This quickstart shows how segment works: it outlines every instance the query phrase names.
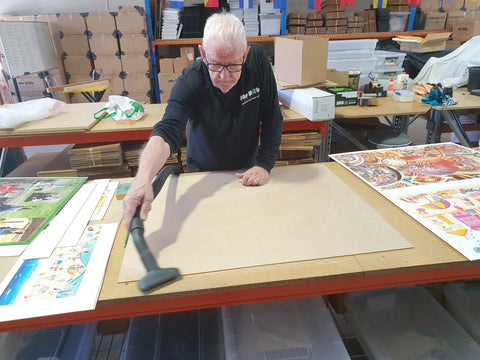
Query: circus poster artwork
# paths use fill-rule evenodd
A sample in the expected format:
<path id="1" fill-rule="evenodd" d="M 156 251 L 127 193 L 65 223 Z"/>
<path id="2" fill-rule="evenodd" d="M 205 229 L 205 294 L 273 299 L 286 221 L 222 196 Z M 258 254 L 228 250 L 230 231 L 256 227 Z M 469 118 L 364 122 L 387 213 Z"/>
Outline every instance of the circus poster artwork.
<path id="1" fill-rule="evenodd" d="M 474 260 L 480 259 L 480 182 L 476 179 L 452 183 L 441 183 L 425 188 L 407 188 L 389 191 L 386 195 L 395 204 L 469 259 Z"/>
<path id="2" fill-rule="evenodd" d="M 352 172 L 377 190 L 382 192 L 386 190 L 415 186 L 428 185 L 438 183 L 480 178 L 480 152 L 454 143 L 440 143 L 405 147 L 354 152 L 330 155 L 331 158 Z"/>
<path id="3" fill-rule="evenodd" d="M 28 245 L 58 212 L 63 206 L 79 188 L 85 182 L 86 178 L 2 178 L 0 181 L 0 256 L 6 256 L 19 255 L 11 253 L 4 254 L 5 247 L 14 246 Z"/>
<path id="4" fill-rule="evenodd" d="M 0 321 L 4 321 L 78 311 L 94 309 L 103 280 L 105 269 L 117 229 L 118 223 L 110 224 L 88 225 L 82 235 L 77 245 L 66 247 L 57 247 L 49 258 L 37 259 L 19 260 L 0 285 Z"/>

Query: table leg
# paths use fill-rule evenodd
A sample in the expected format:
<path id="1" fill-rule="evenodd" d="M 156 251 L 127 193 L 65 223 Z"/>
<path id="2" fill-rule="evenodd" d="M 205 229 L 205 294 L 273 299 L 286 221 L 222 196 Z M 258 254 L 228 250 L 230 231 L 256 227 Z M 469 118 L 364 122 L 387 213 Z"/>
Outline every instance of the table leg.
<path id="1" fill-rule="evenodd" d="M 427 130 L 426 143 L 428 144 L 435 143 L 439 143 L 441 139 L 441 130 L 442 118 L 439 112 L 434 109 L 431 109 L 430 116 L 430 117 L 427 121 L 427 127 L 426 125 Z"/>
<path id="2" fill-rule="evenodd" d="M 332 120 L 332 125 L 335 130 L 336 131 L 346 138 L 360 149 L 363 150 L 368 150 L 365 146 L 356 139 L 349 133 L 339 125 L 333 121 Z"/>
<path id="3" fill-rule="evenodd" d="M 332 126 L 333 120 L 327 120 L 326 122 L 325 135 L 321 142 L 320 146 L 318 146 L 314 147 L 314 161 L 317 162 L 326 162 L 329 160 L 328 156 L 330 153 L 332 137 Z"/>
<path id="4" fill-rule="evenodd" d="M 467 134 L 463 128 L 461 123 L 455 111 L 451 110 L 441 110 L 441 114 L 447 123 L 455 134 L 459 141 L 462 145 L 467 147 L 471 147 L 471 142 Z"/>
<path id="5" fill-rule="evenodd" d="M 5 166 L 6 161 L 6 157 L 8 149 L 9 148 L 3 148 L 1 149 L 0 160 L 0 177 L 3 177 L 4 174 L 3 174 Z"/>

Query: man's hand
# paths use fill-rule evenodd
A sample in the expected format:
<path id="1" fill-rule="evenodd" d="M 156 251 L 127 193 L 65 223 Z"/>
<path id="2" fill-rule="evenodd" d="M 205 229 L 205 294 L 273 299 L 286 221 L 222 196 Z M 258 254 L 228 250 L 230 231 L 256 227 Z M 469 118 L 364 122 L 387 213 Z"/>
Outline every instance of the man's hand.
<path id="1" fill-rule="evenodd" d="M 128 233 L 130 230 L 131 222 L 136 210 L 138 206 L 141 206 L 140 211 L 140 218 L 145 221 L 148 213 L 151 209 L 151 204 L 154 198 L 153 189 L 151 183 L 140 183 L 134 181 L 123 201 L 123 223 L 126 230 Z"/>
<path id="2" fill-rule="evenodd" d="M 269 179 L 269 174 L 267 170 L 259 166 L 255 166 L 242 173 L 236 173 L 235 176 L 242 180 L 242 184 L 246 186 L 258 186 L 263 185 L 267 183 Z"/>

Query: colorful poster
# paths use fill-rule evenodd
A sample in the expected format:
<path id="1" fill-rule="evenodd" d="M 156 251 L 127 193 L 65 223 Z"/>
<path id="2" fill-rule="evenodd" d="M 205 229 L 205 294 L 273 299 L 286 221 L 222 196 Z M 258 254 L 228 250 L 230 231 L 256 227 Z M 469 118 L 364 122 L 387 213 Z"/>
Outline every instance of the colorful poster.
<path id="1" fill-rule="evenodd" d="M 357 152 L 330 155 L 331 158 L 345 167 L 379 191 L 398 188 L 469 179 L 480 178 L 480 152 L 452 143 L 444 143 L 440 144 L 433 144 Z"/>
<path id="2" fill-rule="evenodd" d="M 452 143 L 422 145 L 329 155 L 330 157 L 345 167 L 363 180 L 408 214 L 430 230 L 470 260 L 480 260 L 480 151 Z"/>
<path id="3" fill-rule="evenodd" d="M 0 285 L 0 321 L 4 321 L 94 309 L 102 283 L 106 266 L 118 225 L 114 224 L 88 225 L 77 244 L 69 247 L 57 247 L 49 258 L 41 259 L 19 260 Z"/>
<path id="4" fill-rule="evenodd" d="M 58 212 L 68 200 L 86 180 L 86 178 L 0 178 L 0 256 L 10 256 L 19 255 Z"/>
<path id="5" fill-rule="evenodd" d="M 469 259 L 474 260 L 480 259 L 480 185 L 477 179 L 450 183 L 443 183 L 421 188 L 407 188 L 388 191 L 387 196 L 391 201 Z"/>

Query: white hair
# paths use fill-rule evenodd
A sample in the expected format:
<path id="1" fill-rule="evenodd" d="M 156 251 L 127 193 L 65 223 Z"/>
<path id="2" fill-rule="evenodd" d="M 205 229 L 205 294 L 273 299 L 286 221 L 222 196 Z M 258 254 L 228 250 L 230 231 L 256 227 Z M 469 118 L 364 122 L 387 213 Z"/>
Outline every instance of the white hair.
<path id="1" fill-rule="evenodd" d="M 211 46 L 212 41 L 215 41 L 216 45 L 221 44 L 225 50 L 231 51 L 238 48 L 239 46 L 243 46 L 246 50 L 247 44 L 246 35 L 244 26 L 240 20 L 234 15 L 230 13 L 223 12 L 221 13 L 215 13 L 208 18 L 205 25 L 202 43 L 203 47 L 207 49 Z"/>

